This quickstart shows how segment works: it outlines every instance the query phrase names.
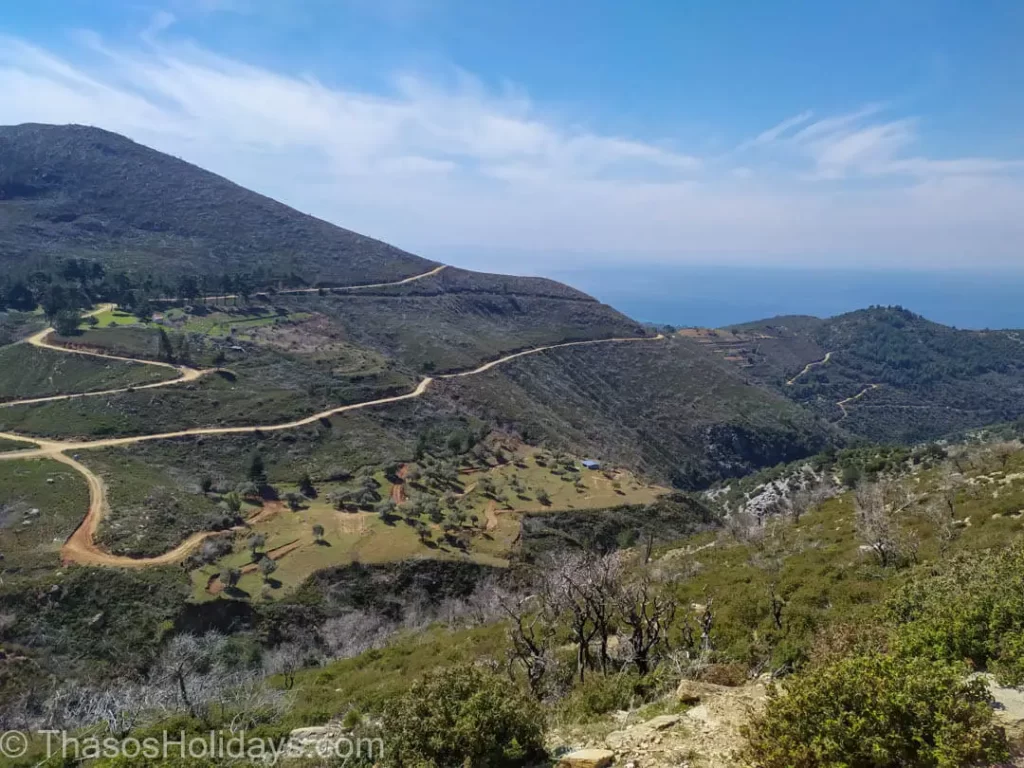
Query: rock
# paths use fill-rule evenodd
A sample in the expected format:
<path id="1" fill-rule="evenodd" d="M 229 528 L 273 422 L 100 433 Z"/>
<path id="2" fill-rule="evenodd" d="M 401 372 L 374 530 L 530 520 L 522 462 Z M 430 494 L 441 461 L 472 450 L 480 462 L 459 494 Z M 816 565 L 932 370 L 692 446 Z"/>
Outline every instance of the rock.
<path id="1" fill-rule="evenodd" d="M 609 750 L 597 749 L 585 749 L 570 753 L 562 757 L 557 764 L 557 768 L 607 768 L 614 763 L 614 753 Z"/>
<path id="2" fill-rule="evenodd" d="M 676 694 L 677 698 L 681 703 L 688 704 L 697 704 L 705 694 L 705 690 L 702 683 L 687 679 L 682 679 L 678 687 Z"/>
<path id="3" fill-rule="evenodd" d="M 290 739 L 298 741 L 320 740 L 329 736 L 337 735 L 338 730 L 330 726 L 314 726 L 295 729 L 290 732 Z"/>
<path id="4" fill-rule="evenodd" d="M 672 727 L 680 721 L 680 715 L 662 715 L 645 722 L 642 727 L 652 730 L 660 731 Z"/>
<path id="5" fill-rule="evenodd" d="M 288 742 L 286 746 L 288 756 L 295 758 L 315 758 L 330 754 L 337 741 L 343 733 L 343 729 L 337 724 L 331 724 L 324 726 L 317 726 L 295 729 L 290 732 Z"/>
<path id="6" fill-rule="evenodd" d="M 694 707 L 686 712 L 686 717 L 692 720 L 707 723 L 710 719 L 710 710 L 706 704 L 701 704 Z"/>
<path id="7" fill-rule="evenodd" d="M 713 696 L 728 695 L 731 689 L 729 687 L 695 680 L 683 679 L 677 688 L 676 694 L 677 698 L 681 703 L 694 704 Z"/>

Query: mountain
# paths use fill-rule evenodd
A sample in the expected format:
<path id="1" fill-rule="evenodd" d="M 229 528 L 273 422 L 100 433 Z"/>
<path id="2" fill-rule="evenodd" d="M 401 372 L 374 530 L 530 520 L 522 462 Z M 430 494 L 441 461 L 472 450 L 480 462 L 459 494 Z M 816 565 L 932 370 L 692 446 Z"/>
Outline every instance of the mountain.
<path id="1" fill-rule="evenodd" d="M 962 430 L 1019 418 L 1024 414 L 1024 332 L 1012 330 L 967 331 L 940 325 L 900 307 L 874 307 L 824 319 L 805 317 L 780 317 L 729 327 L 698 339 L 732 360 L 753 381 L 826 418 L 848 432 L 875 440 L 906 442 L 935 439 Z"/>
<path id="2" fill-rule="evenodd" d="M 391 281 L 426 272 L 436 263 L 299 212 L 181 160 L 143 146 L 119 135 L 93 127 L 26 124 L 0 128 L 0 263 L 6 268 L 45 258 L 84 257 L 101 262 L 106 268 L 176 276 L 187 273 L 211 275 L 264 268 L 276 274 L 296 273 L 307 280 L 342 285 Z"/>
<path id="3" fill-rule="evenodd" d="M 250 422 L 255 411 L 266 424 L 354 401 L 406 391 L 422 375 L 469 369 L 511 352 L 571 341 L 654 335 L 632 320 L 578 290 L 551 280 L 477 273 L 449 267 L 416 281 L 338 294 L 275 295 L 272 300 L 278 319 L 297 318 L 298 334 L 268 331 L 251 345 L 192 332 L 190 343 L 195 359 L 226 359 L 241 376 L 225 394 L 225 384 L 207 379 L 193 387 L 165 390 L 157 403 L 145 393 L 127 392 L 106 399 L 6 409 L 0 419 L 6 429 L 81 436 Z M 104 130 L 78 126 L 25 125 L 0 129 L 0 261 L 13 270 L 49 257 L 53 284 L 65 280 L 98 301 L 106 288 L 70 276 L 91 270 L 61 270 L 66 258 L 85 259 L 115 270 L 157 277 L 156 296 L 173 292 L 182 274 L 218 281 L 225 272 L 249 272 L 253 291 L 269 285 L 272 276 L 297 275 L 303 285 L 363 285 L 394 282 L 430 272 L 438 264 L 298 212 L 201 169 Z M 640 471 L 659 481 L 689 487 L 815 452 L 834 437 L 825 424 L 776 394 L 747 383 L 711 355 L 674 341 L 639 345 L 605 345 L 516 361 L 488 375 L 450 382 L 430 393 L 433 412 L 392 427 L 392 446 L 431 429 L 436 413 L 452 414 L 578 453 L 593 453 Z M 111 347 L 128 355 L 156 354 L 156 331 L 116 333 L 100 328 L 72 342 Z M 202 326 L 195 317 L 173 326 L 186 335 Z M 136 303 L 144 288 L 136 287 L 124 295 Z M 53 288 L 37 291 L 44 306 Z"/>

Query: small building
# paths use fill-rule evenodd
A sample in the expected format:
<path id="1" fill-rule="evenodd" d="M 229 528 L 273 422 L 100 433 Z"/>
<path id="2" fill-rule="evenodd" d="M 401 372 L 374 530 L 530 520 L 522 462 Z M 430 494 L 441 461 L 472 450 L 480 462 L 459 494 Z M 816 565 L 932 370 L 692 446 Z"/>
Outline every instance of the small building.
<path id="1" fill-rule="evenodd" d="M 601 465 L 599 461 L 592 459 L 583 459 L 581 463 L 582 463 L 583 467 L 590 470 L 597 470 L 601 469 Z"/>

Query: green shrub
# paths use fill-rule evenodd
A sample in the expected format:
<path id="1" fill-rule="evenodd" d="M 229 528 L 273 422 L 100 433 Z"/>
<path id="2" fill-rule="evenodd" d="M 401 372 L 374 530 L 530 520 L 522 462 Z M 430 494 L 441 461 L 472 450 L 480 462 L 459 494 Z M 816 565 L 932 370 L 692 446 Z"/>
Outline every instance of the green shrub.
<path id="1" fill-rule="evenodd" d="M 786 682 L 785 692 L 771 688 L 766 708 L 746 729 L 746 759 L 757 768 L 948 768 L 996 762 L 1008 756 L 1004 732 L 994 724 L 984 681 L 965 679 L 963 667 L 925 660 L 878 654 L 851 657 L 804 673 Z"/>
<path id="2" fill-rule="evenodd" d="M 889 619 L 896 626 L 894 648 L 902 654 L 952 662 L 967 660 L 980 669 L 991 666 L 1012 675 L 1011 669 L 1016 666 L 1024 669 L 1021 659 L 1024 647 L 1015 637 L 1024 633 L 1024 544 L 1018 543 L 1003 551 L 957 558 L 938 572 L 919 579 L 897 591 L 887 603 Z"/>
<path id="3" fill-rule="evenodd" d="M 571 691 L 562 701 L 559 708 L 561 717 L 567 721 L 576 723 L 588 721 L 617 710 L 627 710 L 646 699 L 649 687 L 635 675 L 606 675 L 592 674 L 582 683 L 577 683 Z"/>
<path id="4" fill-rule="evenodd" d="M 387 764 L 396 768 L 452 768 L 458 766 L 477 768 L 494 768 L 526 765 L 543 757 L 544 717 L 539 705 L 504 678 L 473 667 L 464 666 L 430 672 L 385 708 L 383 723 Z"/>

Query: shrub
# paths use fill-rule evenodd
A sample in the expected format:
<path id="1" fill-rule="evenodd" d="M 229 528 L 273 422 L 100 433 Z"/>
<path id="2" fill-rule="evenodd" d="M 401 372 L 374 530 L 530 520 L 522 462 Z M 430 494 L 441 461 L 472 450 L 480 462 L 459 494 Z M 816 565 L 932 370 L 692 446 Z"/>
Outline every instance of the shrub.
<path id="1" fill-rule="evenodd" d="M 653 686 L 653 681 L 644 681 L 634 675 L 604 675 L 592 674 L 582 683 L 578 683 L 560 704 L 560 714 L 566 721 L 577 723 L 589 721 L 608 713 L 619 710 L 628 710 L 643 702 L 650 696 Z"/>
<path id="2" fill-rule="evenodd" d="M 1024 632 L 1024 544 L 1018 543 L 1003 551 L 957 558 L 937 573 L 924 576 L 898 590 L 887 602 L 889 620 L 897 626 L 894 645 L 901 654 L 954 662 L 967 659 L 978 668 L 990 666 L 1004 674 L 1008 681 L 1018 674 L 1013 669 L 1024 669 L 1024 645 L 1014 639 Z"/>
<path id="3" fill-rule="evenodd" d="M 754 717 L 746 730 L 746 759 L 757 768 L 897 768 L 948 768 L 997 762 L 1008 755 L 1004 732 L 993 724 L 985 682 L 965 679 L 963 667 L 938 662 L 879 654 L 850 657 L 805 673 L 788 681 L 784 693 L 777 688 L 770 688 L 765 712 Z"/>
<path id="4" fill-rule="evenodd" d="M 544 756 L 543 743 L 544 718 L 538 704 L 509 683 L 508 679 L 471 667 L 459 667 L 430 672 L 385 708 L 382 728 L 388 739 L 387 764 L 396 768 L 449 768 L 462 765 L 483 768 L 526 765 Z"/>

